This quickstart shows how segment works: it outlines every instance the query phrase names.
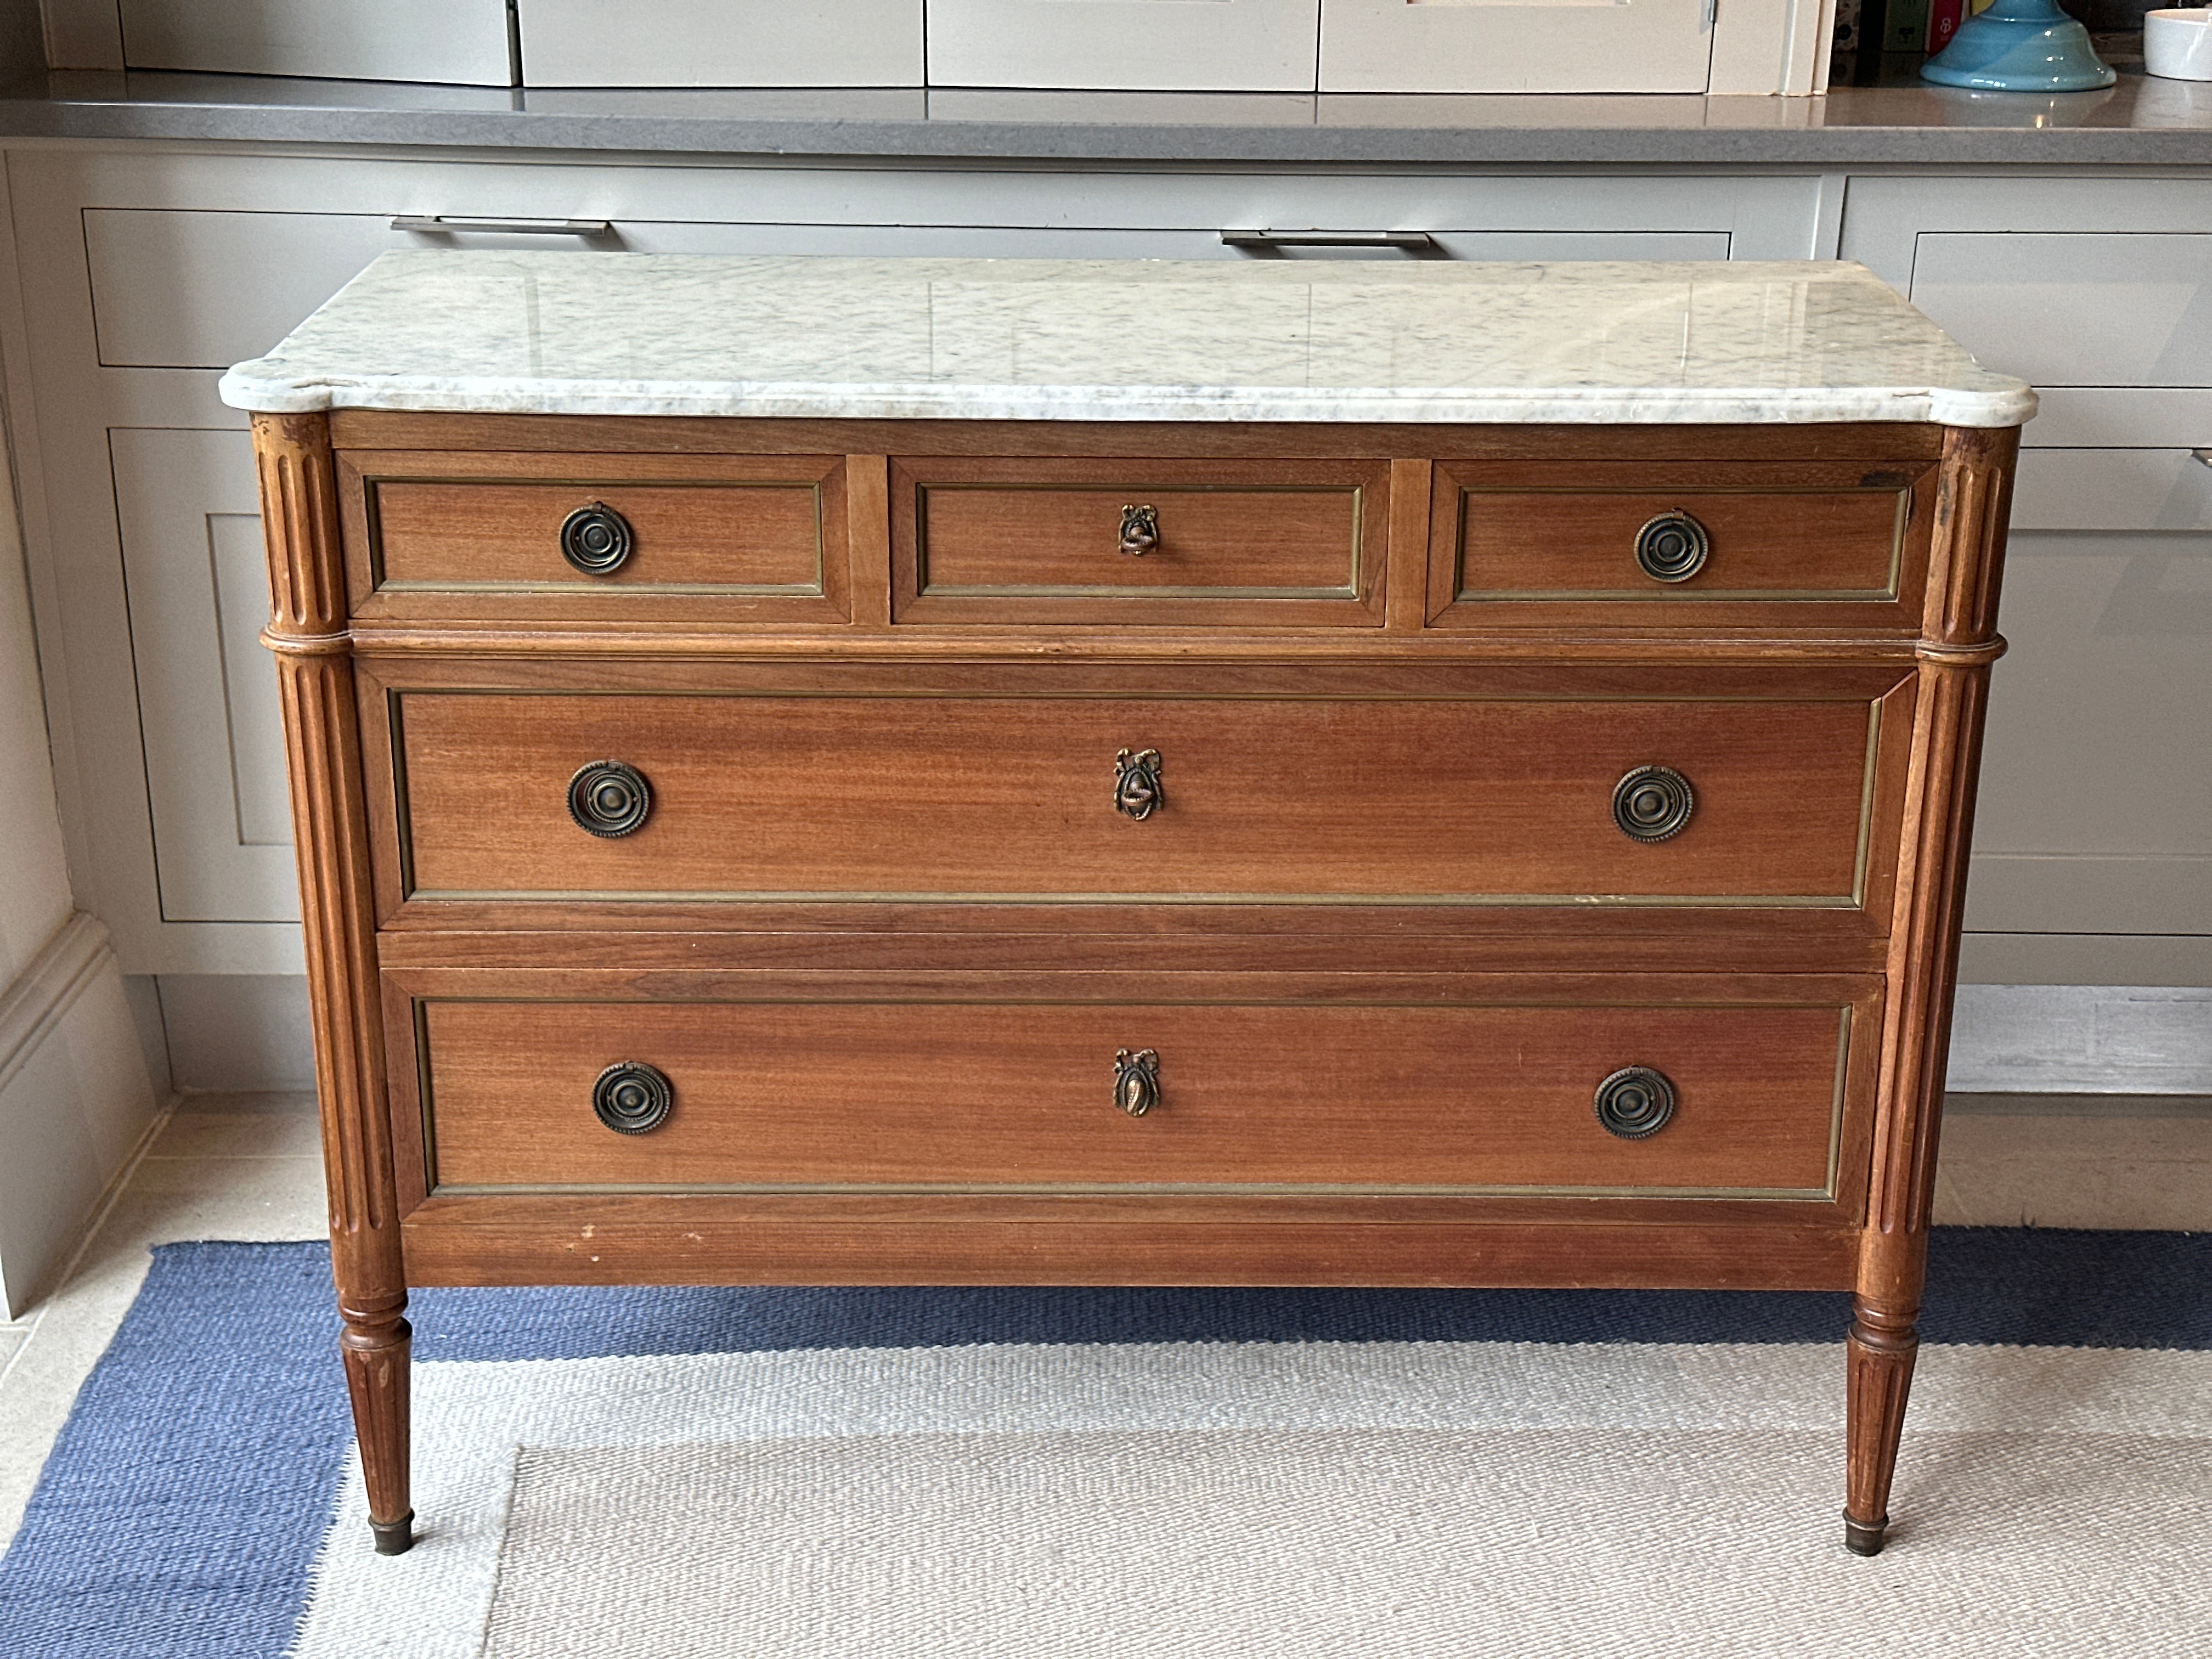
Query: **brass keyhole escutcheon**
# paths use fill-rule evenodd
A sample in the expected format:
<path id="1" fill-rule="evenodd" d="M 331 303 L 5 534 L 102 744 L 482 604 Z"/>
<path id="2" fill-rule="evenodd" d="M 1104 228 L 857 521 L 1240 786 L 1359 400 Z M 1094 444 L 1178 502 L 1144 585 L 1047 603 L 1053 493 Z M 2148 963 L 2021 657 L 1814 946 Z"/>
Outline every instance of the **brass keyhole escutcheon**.
<path id="1" fill-rule="evenodd" d="M 1130 556 L 1141 556 L 1157 550 L 1160 539 L 1159 514 L 1157 507 L 1149 504 L 1127 504 L 1121 508 L 1120 552 Z"/>
<path id="2" fill-rule="evenodd" d="M 1159 1103 L 1160 1093 L 1158 1079 L 1159 1060 L 1157 1051 L 1147 1049 L 1133 1052 L 1125 1049 L 1117 1051 L 1115 1060 L 1115 1104 L 1130 1117 L 1142 1117 Z"/>
<path id="3" fill-rule="evenodd" d="M 1125 749 L 1118 752 L 1115 761 L 1115 805 L 1117 811 L 1134 820 L 1142 821 L 1165 804 L 1161 777 L 1162 757 L 1158 750 L 1150 749 L 1136 751 Z"/>

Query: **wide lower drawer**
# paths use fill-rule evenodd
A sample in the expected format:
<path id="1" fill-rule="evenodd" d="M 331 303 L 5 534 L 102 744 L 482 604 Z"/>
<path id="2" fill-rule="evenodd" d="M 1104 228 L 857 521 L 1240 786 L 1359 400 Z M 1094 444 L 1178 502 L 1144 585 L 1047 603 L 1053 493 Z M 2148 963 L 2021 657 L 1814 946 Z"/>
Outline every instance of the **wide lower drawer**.
<path id="1" fill-rule="evenodd" d="M 1333 459 L 1101 459 L 897 457 L 890 463 L 890 524 L 895 613 L 900 623 L 1381 626 L 1390 469 L 1387 461 Z"/>
<path id="2" fill-rule="evenodd" d="M 362 619 L 843 623 L 848 563 L 842 457 L 348 451 L 339 459 L 351 611 Z"/>
<path id="3" fill-rule="evenodd" d="M 1869 866 L 1881 713 L 1890 700 L 1850 696 L 1729 700 L 671 695 L 422 691 L 391 696 L 399 896 L 418 900 L 1253 903 L 1547 903 L 1850 907 L 1861 902 Z"/>
<path id="4" fill-rule="evenodd" d="M 1369 1001 L 1094 1003 L 1005 999 L 896 1001 L 514 1001 L 429 994 L 393 1004 L 399 1039 L 415 1050 L 426 1190 L 433 1196 L 512 1189 L 836 1191 L 1461 1194 L 1837 1201 L 1849 1118 L 1862 1123 L 1876 1019 L 1876 981 L 1829 980 L 1800 992 L 1778 979 L 1746 1001 L 1682 1002 L 1683 988 L 1614 981 L 1613 1000 L 1455 1006 Z"/>

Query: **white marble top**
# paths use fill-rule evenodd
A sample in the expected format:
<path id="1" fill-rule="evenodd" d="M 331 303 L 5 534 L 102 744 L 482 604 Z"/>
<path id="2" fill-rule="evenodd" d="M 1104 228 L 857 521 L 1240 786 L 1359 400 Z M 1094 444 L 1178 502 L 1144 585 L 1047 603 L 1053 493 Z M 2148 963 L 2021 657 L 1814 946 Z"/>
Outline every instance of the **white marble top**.
<path id="1" fill-rule="evenodd" d="M 410 252 L 385 253 L 265 357 L 234 367 L 220 390 L 232 405 L 272 413 L 347 408 L 452 411 L 822 417 L 1479 422 L 1787 422 L 1894 421 L 2003 428 L 2032 416 L 2035 395 L 2021 381 L 1990 373 L 1863 266 L 1830 262 L 1477 264 L 1434 261 L 1031 261 L 772 258 L 569 252 Z"/>

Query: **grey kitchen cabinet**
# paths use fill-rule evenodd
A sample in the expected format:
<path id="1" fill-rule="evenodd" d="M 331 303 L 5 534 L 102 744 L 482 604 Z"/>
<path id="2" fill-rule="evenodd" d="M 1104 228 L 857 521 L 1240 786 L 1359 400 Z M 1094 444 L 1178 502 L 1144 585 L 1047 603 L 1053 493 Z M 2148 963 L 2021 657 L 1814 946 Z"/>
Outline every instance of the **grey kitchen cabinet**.
<path id="1" fill-rule="evenodd" d="M 2039 956 L 2070 963 L 2065 976 L 2125 982 L 2160 946 L 2212 937 L 2212 191 L 2192 178 L 1952 178 L 1855 179 L 1846 198 L 1840 251 L 1872 266 L 1990 367 L 2035 382 L 2044 411 L 2026 430 L 2014 510 L 2003 622 L 2013 650 L 1995 669 L 1966 927 L 2014 942 L 2006 956 L 2031 978 Z"/>
<path id="2" fill-rule="evenodd" d="M 1223 228 L 1422 228 L 1445 257 L 1526 259 L 1802 258 L 1814 250 L 1820 183 L 1808 175 L 1444 173 L 1419 169 L 1345 173 L 1183 169 L 540 164 L 56 148 L 9 155 L 21 298 L 17 334 L 28 373 L 10 377 L 26 520 L 41 609 L 58 773 L 79 890 L 111 925 L 126 972 L 277 975 L 297 971 L 295 880 L 282 813 L 283 769 L 240 565 L 258 533 L 241 418 L 214 397 L 220 370 L 265 349 L 383 249 L 410 246 L 564 247 L 586 258 L 601 251 L 1224 258 L 1261 257 L 1222 242 Z M 446 234 L 393 228 L 395 216 L 602 222 L 591 234 L 548 235 L 521 226 Z"/>

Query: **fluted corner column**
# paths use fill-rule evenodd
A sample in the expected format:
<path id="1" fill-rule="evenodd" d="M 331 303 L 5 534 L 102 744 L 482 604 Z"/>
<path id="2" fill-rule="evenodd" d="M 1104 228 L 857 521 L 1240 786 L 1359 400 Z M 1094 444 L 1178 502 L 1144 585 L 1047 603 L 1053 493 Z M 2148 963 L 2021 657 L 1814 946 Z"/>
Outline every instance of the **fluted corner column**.
<path id="1" fill-rule="evenodd" d="M 1918 653 L 1917 700 L 1895 910 L 1892 924 L 1879 1102 L 1868 1208 L 1847 1346 L 1849 1426 L 1845 1546 L 1863 1556 L 1881 1552 L 1889 1522 L 1888 1501 L 1915 1359 L 1966 874 L 1990 666 L 2005 648 L 1996 623 L 2017 429 L 1952 429 L 1947 433 L 1937 495 L 1929 590 Z"/>
<path id="2" fill-rule="evenodd" d="M 379 1001 L 366 793 L 328 416 L 258 414 L 253 423 L 271 593 L 271 620 L 262 639 L 276 655 L 287 749 L 329 1204 L 332 1262 L 343 1328 L 340 1346 L 362 1460 L 376 1550 L 400 1553 L 412 1544 L 409 1460 L 409 1365 L 410 1340 Z"/>

